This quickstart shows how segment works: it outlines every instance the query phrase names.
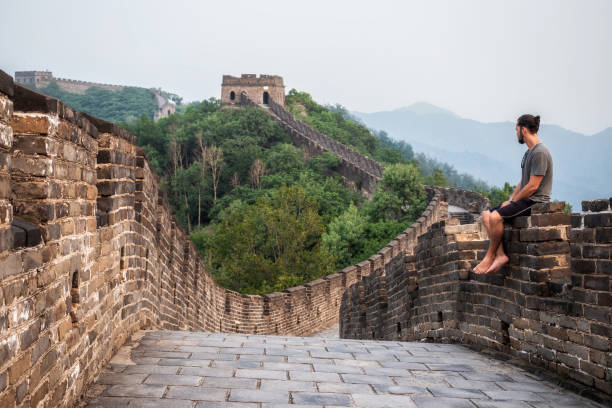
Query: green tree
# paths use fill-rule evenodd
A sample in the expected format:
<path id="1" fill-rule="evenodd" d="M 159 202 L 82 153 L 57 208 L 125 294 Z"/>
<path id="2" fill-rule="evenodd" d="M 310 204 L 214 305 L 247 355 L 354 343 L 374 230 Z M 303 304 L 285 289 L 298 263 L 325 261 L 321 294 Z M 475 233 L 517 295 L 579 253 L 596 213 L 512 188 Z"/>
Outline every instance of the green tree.
<path id="1" fill-rule="evenodd" d="M 492 207 L 499 205 L 508 200 L 509 200 L 510 195 L 514 192 L 515 186 L 514 186 L 507 182 L 506 181 L 501 189 L 496 187 L 492 187 L 487 191 L 480 191 L 489 198 Z"/>
<path id="2" fill-rule="evenodd" d="M 292 145 L 287 143 L 279 143 L 267 151 L 265 161 L 267 169 L 272 173 L 279 173 L 288 172 L 297 169 L 301 169 L 304 165 L 303 152 Z"/>
<path id="3" fill-rule="evenodd" d="M 446 187 L 447 185 L 446 179 L 443 173 L 440 169 L 436 169 L 430 176 L 425 177 L 425 184 L 435 186 Z"/>
<path id="4" fill-rule="evenodd" d="M 369 211 L 372 219 L 380 221 L 389 220 L 393 220 L 401 222 L 416 219 L 424 209 L 426 204 L 426 193 L 423 186 L 423 179 L 420 171 L 414 164 L 395 164 L 386 168 L 379 183 L 379 189 L 373 198 Z"/>
<path id="5" fill-rule="evenodd" d="M 329 224 L 327 232 L 322 237 L 323 243 L 326 245 L 330 252 L 335 254 L 337 258 L 337 265 L 343 267 L 358 262 L 359 257 L 363 254 L 366 227 L 368 223 L 368 219 L 352 202 L 348 209 Z"/>
<path id="6" fill-rule="evenodd" d="M 261 195 L 252 206 L 236 200 L 222 214 L 218 224 L 214 225 L 209 240 L 199 237 L 200 241 L 208 243 L 208 251 L 214 273 L 219 281 L 227 287 L 245 293 L 263 293 L 280 290 L 288 286 L 298 285 L 325 275 L 333 271 L 335 259 L 321 244 L 321 236 L 325 229 L 318 214 L 318 203 L 307 195 L 305 191 L 298 187 L 282 187 L 270 197 Z"/>

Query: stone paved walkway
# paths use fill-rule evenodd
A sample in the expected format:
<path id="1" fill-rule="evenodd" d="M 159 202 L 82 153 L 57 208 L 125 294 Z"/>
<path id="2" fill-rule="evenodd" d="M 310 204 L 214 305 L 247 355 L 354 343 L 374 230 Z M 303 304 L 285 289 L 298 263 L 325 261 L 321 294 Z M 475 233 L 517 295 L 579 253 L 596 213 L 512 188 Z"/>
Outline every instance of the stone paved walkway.
<path id="1" fill-rule="evenodd" d="M 157 332 L 140 332 L 133 344 L 122 348 L 95 385 L 88 390 L 89 407 L 118 407 L 227 408 L 338 407 L 343 406 L 380 408 L 385 407 L 480 408 L 601 407 L 596 404 L 527 373 L 519 368 L 493 359 L 458 345 L 405 342 L 363 341 L 336 339 L 260 336 L 161 331 Z"/>

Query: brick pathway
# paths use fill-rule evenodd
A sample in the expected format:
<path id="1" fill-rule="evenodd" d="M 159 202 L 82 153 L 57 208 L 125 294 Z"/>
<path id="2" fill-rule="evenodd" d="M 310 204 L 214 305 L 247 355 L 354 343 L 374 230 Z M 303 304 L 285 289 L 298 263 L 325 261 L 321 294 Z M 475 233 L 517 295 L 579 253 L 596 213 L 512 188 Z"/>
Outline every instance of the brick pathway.
<path id="1" fill-rule="evenodd" d="M 88 390 L 89 407 L 254 408 L 310 407 L 337 407 L 344 406 L 380 408 L 385 407 L 480 408 L 601 407 L 596 404 L 531 375 L 519 368 L 493 359 L 458 345 L 422 343 L 217 334 L 161 331 L 139 333 L 132 344 L 121 349 L 95 385 Z"/>

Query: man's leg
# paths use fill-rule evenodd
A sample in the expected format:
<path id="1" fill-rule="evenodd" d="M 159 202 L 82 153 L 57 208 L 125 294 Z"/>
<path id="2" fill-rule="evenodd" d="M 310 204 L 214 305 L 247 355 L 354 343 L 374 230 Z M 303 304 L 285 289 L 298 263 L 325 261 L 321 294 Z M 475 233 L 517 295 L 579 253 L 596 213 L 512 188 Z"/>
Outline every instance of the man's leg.
<path id="1" fill-rule="evenodd" d="M 500 270 L 504 264 L 505 264 L 510 260 L 505 253 L 503 245 L 500 238 L 500 242 L 498 246 L 495 254 L 495 258 L 492 264 L 485 272 L 487 274 L 496 272 Z M 503 235 L 503 222 L 502 224 L 502 237 Z"/>
<path id="2" fill-rule="evenodd" d="M 487 235 L 490 237 L 491 236 L 491 232 L 489 224 L 489 217 L 491 217 L 491 211 L 487 210 L 484 210 L 479 218 L 482 220 L 482 223 L 487 231 Z M 486 269 L 484 270 L 481 269 L 485 266 L 480 264 L 479 264 L 474 267 L 474 273 L 482 273 L 486 272 Z"/>
<path id="3" fill-rule="evenodd" d="M 490 217 L 491 213 L 489 210 L 485 210 L 481 215 L 481 219 L 486 229 L 488 234 L 490 235 L 489 217 Z M 506 257 L 506 261 L 503 263 L 507 262 L 507 257 L 504 251 L 503 244 L 499 244 L 496 253 L 496 259 L 502 260 Z M 489 271 L 486 272 L 489 273 Z"/>
<path id="4" fill-rule="evenodd" d="M 489 219 L 491 212 L 488 210 L 484 210 L 481 215 L 481 219 L 488 233 L 489 231 Z"/>
<path id="5" fill-rule="evenodd" d="M 483 260 L 474 268 L 474 272 L 479 274 L 493 272 L 493 268 L 492 267 L 496 258 L 503 234 L 503 220 L 500 214 L 496 210 L 488 215 L 487 219 L 489 236 L 489 241 L 490 241 L 488 250 Z M 501 247 L 501 256 L 497 263 L 496 261 L 494 266 L 500 268 L 507 261 L 507 258 Z"/>
<path id="6" fill-rule="evenodd" d="M 491 235 L 490 226 L 490 222 L 489 222 L 491 214 L 491 210 L 484 210 L 481 215 L 481 219 L 485 228 L 487 231 L 489 238 Z M 480 263 L 472 270 L 476 273 L 485 273 L 487 269 L 482 269 L 486 266 L 481 263 Z"/>

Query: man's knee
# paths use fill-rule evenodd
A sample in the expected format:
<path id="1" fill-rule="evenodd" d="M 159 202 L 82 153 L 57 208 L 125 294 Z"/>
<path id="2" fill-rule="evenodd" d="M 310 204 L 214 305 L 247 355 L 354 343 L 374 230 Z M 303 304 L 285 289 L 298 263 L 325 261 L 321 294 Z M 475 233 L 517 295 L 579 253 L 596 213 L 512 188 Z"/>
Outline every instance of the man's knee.
<path id="1" fill-rule="evenodd" d="M 503 218 L 502 217 L 497 211 L 492 211 L 488 217 L 489 222 L 492 223 L 499 223 L 503 222 Z"/>

